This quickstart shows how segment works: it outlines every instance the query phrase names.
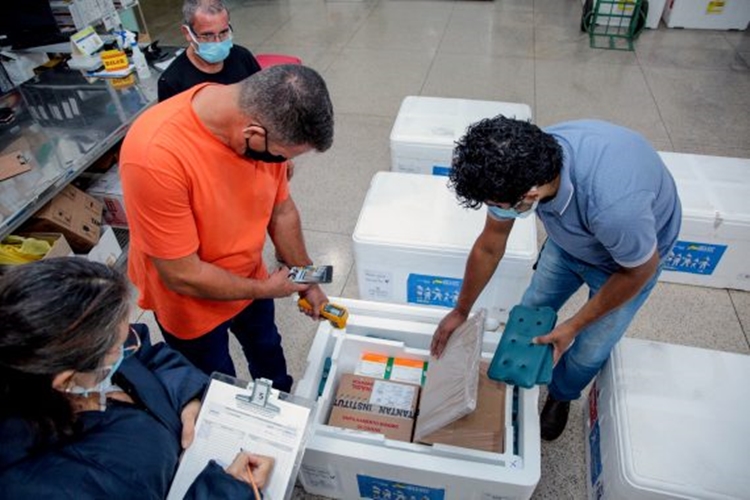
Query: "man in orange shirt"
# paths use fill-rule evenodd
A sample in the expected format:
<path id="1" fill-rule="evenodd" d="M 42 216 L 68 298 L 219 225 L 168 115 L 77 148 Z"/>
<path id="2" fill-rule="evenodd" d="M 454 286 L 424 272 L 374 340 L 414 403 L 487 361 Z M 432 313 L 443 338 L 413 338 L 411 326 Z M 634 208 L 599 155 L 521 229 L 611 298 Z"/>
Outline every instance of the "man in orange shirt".
<path id="1" fill-rule="evenodd" d="M 246 356 L 253 378 L 271 378 L 276 388 L 288 392 L 292 385 L 275 323 L 273 299 L 298 293 L 313 304 L 312 318 L 327 298 L 318 285 L 306 286 L 291 282 L 286 267 L 269 274 L 261 256 L 267 232 L 282 258 L 291 265 L 311 265 L 303 239 L 299 214 L 289 192 L 285 161 L 311 150 L 326 151 L 333 141 L 333 111 L 326 85 L 318 73 L 302 65 L 273 66 L 233 85 L 201 84 L 148 110 L 131 126 L 121 149 L 120 168 L 130 231 L 129 275 L 140 292 L 139 306 L 153 310 L 166 341 L 206 373 L 216 371 L 234 376 L 235 372 L 228 348 L 228 328 L 237 337 Z"/>

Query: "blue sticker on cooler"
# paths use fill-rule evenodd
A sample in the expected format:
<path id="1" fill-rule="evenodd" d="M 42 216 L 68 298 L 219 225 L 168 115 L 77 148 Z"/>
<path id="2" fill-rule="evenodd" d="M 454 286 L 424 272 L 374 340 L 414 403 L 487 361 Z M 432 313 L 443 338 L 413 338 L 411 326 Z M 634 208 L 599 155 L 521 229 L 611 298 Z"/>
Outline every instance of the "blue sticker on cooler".
<path id="1" fill-rule="evenodd" d="M 361 475 L 357 474 L 357 478 L 360 497 L 375 500 L 444 500 L 445 496 L 445 489 L 441 489 L 409 484 L 390 480 Z"/>
<path id="2" fill-rule="evenodd" d="M 439 176 L 449 176 L 451 168 L 450 166 L 434 165 L 433 166 L 432 171 L 432 175 Z"/>
<path id="3" fill-rule="evenodd" d="M 600 439 L 599 424 L 597 421 L 589 433 L 590 463 L 591 484 L 595 485 L 601 473 L 602 467 L 600 449 Z"/>
<path id="4" fill-rule="evenodd" d="M 457 301 L 459 292 L 462 285 L 462 279 L 427 275 L 409 274 L 407 281 L 407 302 L 416 304 L 441 306 L 446 307 L 454 307 Z"/>
<path id="5" fill-rule="evenodd" d="M 715 269 L 727 248 L 727 245 L 718 245 L 714 244 L 682 241 L 677 241 L 668 255 L 664 267 L 665 270 L 703 275 L 711 275 Z"/>

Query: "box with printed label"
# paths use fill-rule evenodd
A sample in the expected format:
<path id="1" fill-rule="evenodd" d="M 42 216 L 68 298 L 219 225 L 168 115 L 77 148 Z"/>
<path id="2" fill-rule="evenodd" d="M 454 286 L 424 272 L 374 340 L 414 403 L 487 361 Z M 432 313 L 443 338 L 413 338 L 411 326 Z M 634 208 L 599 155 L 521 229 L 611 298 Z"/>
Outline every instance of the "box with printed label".
<path id="1" fill-rule="evenodd" d="M 676 28 L 709 29 L 718 30 L 746 30 L 750 21 L 750 2 L 746 0 L 670 0 L 667 4 L 663 14 L 663 18 L 668 28 Z"/>
<path id="2" fill-rule="evenodd" d="M 102 211 L 102 203 L 73 186 L 68 185 L 54 198 L 37 212 L 33 216 L 23 227 L 23 231 L 46 232 L 59 232 L 63 234 L 73 250 L 78 253 L 85 253 L 91 250 L 99 240 L 101 227 Z"/>
<path id="3" fill-rule="evenodd" d="M 373 177 L 353 233 L 353 243 L 360 299 L 452 308 L 456 303 L 461 287 L 468 256 L 486 221 L 486 210 L 465 209 L 458 204 L 455 193 L 448 188 L 445 177 L 393 172 L 379 172 Z M 515 221 L 507 243 L 504 256 L 491 279 L 475 303 L 475 308 L 486 307 L 488 328 L 493 329 L 506 320 L 510 309 L 519 303 L 523 293 L 530 282 L 537 253 L 536 219 L 534 215 Z"/>
<path id="4" fill-rule="evenodd" d="M 464 421 L 449 425 L 432 445 L 389 438 L 385 433 L 370 429 L 343 428 L 332 421 L 340 388 L 350 386 L 349 380 L 365 353 L 378 353 L 389 358 L 429 361 L 432 336 L 445 311 L 439 309 L 409 305 L 356 300 L 330 297 L 332 301 L 348 309 L 349 319 L 344 329 L 335 329 L 328 321 L 319 325 L 307 358 L 304 373 L 295 386 L 294 395 L 316 400 L 311 432 L 301 465 L 299 479 L 307 493 L 337 499 L 379 498 L 431 500 L 502 499 L 529 500 L 542 474 L 538 408 L 539 387 L 527 389 L 492 382 L 495 395 L 487 400 L 491 415 L 484 411 Z M 484 330 L 481 347 L 481 361 L 488 364 L 498 344 L 500 332 Z M 486 396 L 480 381 L 479 397 Z M 503 391 L 508 396 L 503 397 L 496 391 Z M 366 398 L 360 397 L 356 402 L 363 403 Z M 478 439 L 485 441 L 475 448 Z"/>
<path id="5" fill-rule="evenodd" d="M 127 228 L 128 224 L 126 214 L 122 187 L 118 167 L 113 167 L 88 188 L 87 193 L 103 203 L 103 215 L 104 223 L 115 228 Z"/>
<path id="6" fill-rule="evenodd" d="M 675 180 L 682 207 L 682 224 L 678 239 L 666 259 L 663 271 L 660 275 L 660 281 L 719 288 L 730 288 L 750 291 L 750 199 L 748 195 L 750 191 L 750 159 L 709 156 L 667 152 L 658 152 Z"/>
<path id="7" fill-rule="evenodd" d="M 343 374 L 340 379 L 328 425 L 380 433 L 388 438 L 403 441 L 411 441 L 420 387 L 416 385 L 351 374 Z"/>

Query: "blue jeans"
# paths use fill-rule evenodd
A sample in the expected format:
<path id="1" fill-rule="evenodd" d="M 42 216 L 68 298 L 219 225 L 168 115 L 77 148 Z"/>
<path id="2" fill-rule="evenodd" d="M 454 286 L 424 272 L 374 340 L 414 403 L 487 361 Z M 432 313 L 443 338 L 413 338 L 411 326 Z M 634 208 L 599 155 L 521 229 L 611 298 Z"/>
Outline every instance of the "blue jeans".
<path id="1" fill-rule="evenodd" d="M 637 295 L 627 302 L 582 330 L 554 368 L 552 381 L 548 388 L 551 396 L 556 400 L 567 401 L 577 399 L 583 390 L 599 371 L 608 358 L 614 346 L 624 334 L 638 310 L 643 305 L 656 283 L 661 270 L 661 264 L 658 270 Z M 546 306 L 558 311 L 571 296 L 585 283 L 589 288 L 589 298 L 595 295 L 612 274 L 581 261 L 570 255 L 548 238 L 541 251 L 535 272 L 522 300 L 523 305 L 535 307 Z"/>
<path id="2" fill-rule="evenodd" d="M 229 352 L 228 341 L 228 332 L 229 328 L 240 343 L 247 360 L 250 373 L 254 379 L 265 378 L 272 380 L 274 388 L 289 393 L 294 379 L 287 373 L 286 361 L 274 317 L 274 302 L 270 299 L 256 299 L 233 318 L 221 324 L 209 332 L 194 339 L 181 339 L 169 332 L 157 321 L 167 344 L 181 353 L 197 367 L 209 375 L 214 371 L 233 376 L 237 375 Z"/>

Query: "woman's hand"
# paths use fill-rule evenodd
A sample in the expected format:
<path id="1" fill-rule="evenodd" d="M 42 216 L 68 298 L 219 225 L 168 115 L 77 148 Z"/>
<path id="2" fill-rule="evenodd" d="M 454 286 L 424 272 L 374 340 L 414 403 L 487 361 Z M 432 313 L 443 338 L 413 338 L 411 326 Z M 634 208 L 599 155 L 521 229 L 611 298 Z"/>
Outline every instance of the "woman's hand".
<path id="1" fill-rule="evenodd" d="M 182 429 L 181 445 L 184 450 L 192 444 L 194 437 L 195 425 L 201 406 L 201 400 L 196 399 L 189 402 L 183 409 L 181 413 Z"/>
<path id="2" fill-rule="evenodd" d="M 237 454 L 234 460 L 226 470 L 230 475 L 239 480 L 255 486 L 259 489 L 263 489 L 267 484 L 274 465 L 274 458 L 266 456 L 257 455 L 242 451 Z"/>

